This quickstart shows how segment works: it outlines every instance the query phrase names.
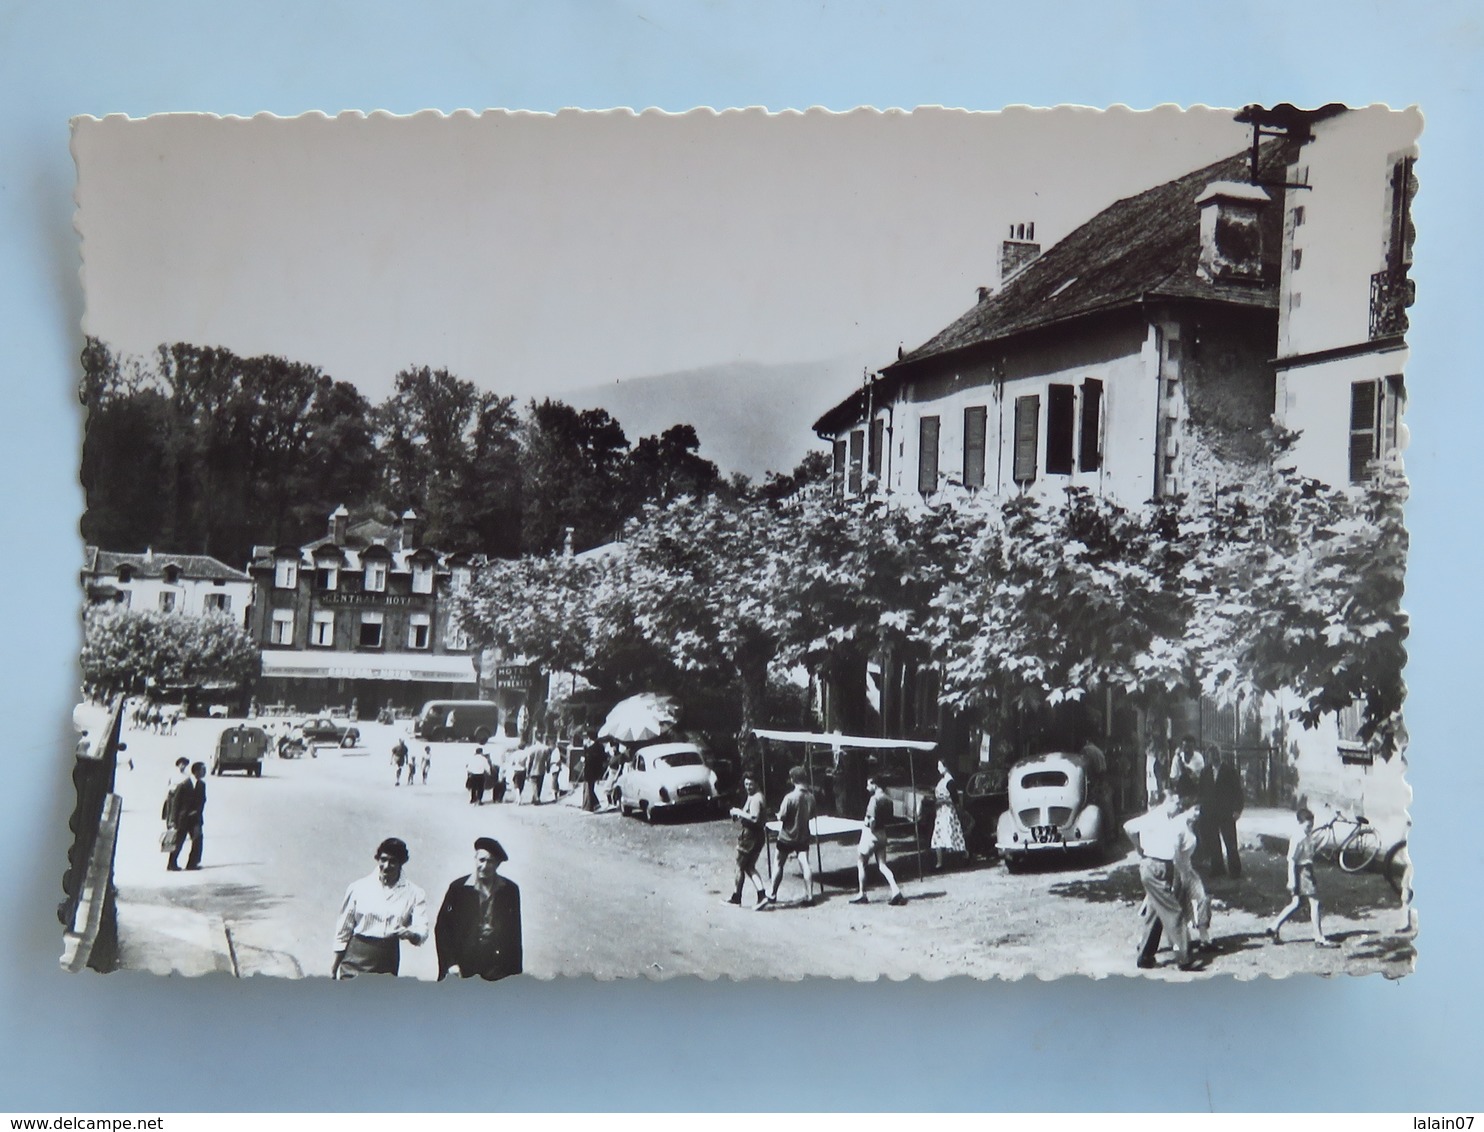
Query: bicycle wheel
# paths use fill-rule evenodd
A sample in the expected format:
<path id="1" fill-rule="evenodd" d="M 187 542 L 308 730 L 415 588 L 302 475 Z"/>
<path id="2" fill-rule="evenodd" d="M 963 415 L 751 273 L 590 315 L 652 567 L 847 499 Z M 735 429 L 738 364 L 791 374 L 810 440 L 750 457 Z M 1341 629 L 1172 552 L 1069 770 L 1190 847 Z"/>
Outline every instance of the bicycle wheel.
<path id="1" fill-rule="evenodd" d="M 1341 869 L 1349 873 L 1355 873 L 1363 870 L 1374 860 L 1380 850 L 1380 839 L 1374 828 L 1368 824 L 1357 829 L 1345 842 L 1341 847 L 1338 856 L 1338 862 Z"/>
<path id="2" fill-rule="evenodd" d="M 1315 863 L 1331 863 L 1334 858 L 1334 849 L 1335 841 L 1332 827 L 1326 826 L 1315 830 L 1313 836 L 1312 847 Z"/>

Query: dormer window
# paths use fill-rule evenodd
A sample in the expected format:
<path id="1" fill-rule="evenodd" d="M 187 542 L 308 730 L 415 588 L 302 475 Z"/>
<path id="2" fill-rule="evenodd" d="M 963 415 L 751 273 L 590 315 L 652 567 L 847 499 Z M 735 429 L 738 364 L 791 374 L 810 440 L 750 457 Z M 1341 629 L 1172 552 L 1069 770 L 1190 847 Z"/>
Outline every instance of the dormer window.
<path id="1" fill-rule="evenodd" d="M 413 593 L 424 594 L 432 594 L 434 577 L 432 564 L 425 562 L 413 562 L 411 569 L 411 588 Z"/>
<path id="2" fill-rule="evenodd" d="M 383 562 L 370 562 L 365 566 L 364 581 L 364 589 L 368 592 L 384 592 L 386 588 L 387 574 L 387 564 Z"/>
<path id="3" fill-rule="evenodd" d="M 165 583 L 172 586 L 179 584 L 180 574 L 180 568 L 172 563 L 164 568 L 163 575 Z"/>
<path id="4" fill-rule="evenodd" d="M 298 562 L 292 559 L 282 558 L 275 561 L 275 569 L 274 586 L 278 589 L 296 589 L 298 582 Z"/>
<path id="5" fill-rule="evenodd" d="M 338 566 L 334 564 L 319 564 L 316 570 L 316 589 L 320 591 L 335 591 L 338 587 Z"/>
<path id="6" fill-rule="evenodd" d="M 133 573 L 132 568 L 127 565 L 120 565 L 117 571 L 117 578 L 120 583 L 128 583 L 132 581 Z"/>
<path id="7" fill-rule="evenodd" d="M 461 566 L 453 567 L 452 574 L 452 586 L 454 590 L 461 591 L 468 588 L 472 580 L 472 569 L 468 566 Z"/>

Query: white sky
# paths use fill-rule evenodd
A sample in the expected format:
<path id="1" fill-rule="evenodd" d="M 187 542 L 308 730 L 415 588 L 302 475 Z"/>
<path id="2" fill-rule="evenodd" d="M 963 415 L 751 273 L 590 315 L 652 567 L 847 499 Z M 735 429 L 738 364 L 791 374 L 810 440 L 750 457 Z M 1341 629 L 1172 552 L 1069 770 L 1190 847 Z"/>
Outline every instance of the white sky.
<path id="1" fill-rule="evenodd" d="M 617 380 L 741 361 L 784 363 L 841 357 L 893 360 L 898 342 L 911 349 L 972 305 L 976 285 L 997 283 L 998 248 L 1010 222 L 1033 221 L 1045 247 L 1109 203 L 1241 149 L 1249 137 L 1227 111 L 1161 109 L 1153 112 L 1015 109 L 991 115 L 927 109 L 911 113 L 579 113 L 217 119 L 188 115 L 78 121 L 74 133 L 88 331 L 134 354 L 176 340 L 311 361 L 379 401 L 406 365 L 444 366 L 486 388 L 524 398 Z"/>

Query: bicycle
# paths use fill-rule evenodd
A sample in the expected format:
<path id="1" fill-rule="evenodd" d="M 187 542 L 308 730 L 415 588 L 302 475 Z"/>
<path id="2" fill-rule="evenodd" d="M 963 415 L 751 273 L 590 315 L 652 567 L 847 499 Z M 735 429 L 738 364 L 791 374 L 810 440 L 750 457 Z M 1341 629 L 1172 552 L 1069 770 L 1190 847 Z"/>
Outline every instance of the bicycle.
<path id="1" fill-rule="evenodd" d="M 1312 832 L 1315 860 L 1336 861 L 1343 872 L 1354 873 L 1362 871 L 1376 858 L 1381 848 L 1380 836 L 1364 816 L 1349 818 L 1337 812 L 1326 823 L 1314 827 Z M 1351 827 L 1349 833 L 1342 838 L 1339 833 L 1343 827 Z"/>

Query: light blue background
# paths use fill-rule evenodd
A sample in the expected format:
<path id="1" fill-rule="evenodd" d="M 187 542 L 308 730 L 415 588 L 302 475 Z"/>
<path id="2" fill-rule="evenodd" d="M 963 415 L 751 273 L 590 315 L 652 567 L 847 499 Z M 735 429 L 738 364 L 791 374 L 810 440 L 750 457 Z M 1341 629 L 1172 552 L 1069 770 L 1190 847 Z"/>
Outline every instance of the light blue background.
<path id="1" fill-rule="evenodd" d="M 1481 5 L 1474 3 L 1336 3 L 787 4 L 767 3 L 63 3 L 0 1 L 0 372 L 5 383 L 3 553 L 5 772 L 1 773 L 0 1109 L 51 1111 L 644 1108 L 1455 1109 L 1480 1108 L 1480 792 L 1478 619 L 1480 348 Z M 1421 961 L 1412 978 L 1159 986 L 1123 980 L 1002 983 L 802 984 L 523 982 L 467 991 L 390 984 L 347 992 L 326 982 L 195 980 L 59 974 L 56 917 L 71 797 L 67 771 L 76 657 L 80 415 L 73 396 L 81 312 L 67 128 L 69 115 L 199 110 L 233 113 L 482 107 L 878 106 L 1200 102 L 1225 106 L 1282 101 L 1419 104 L 1425 109 L 1410 382 L 1413 659 L 1409 708 Z"/>

